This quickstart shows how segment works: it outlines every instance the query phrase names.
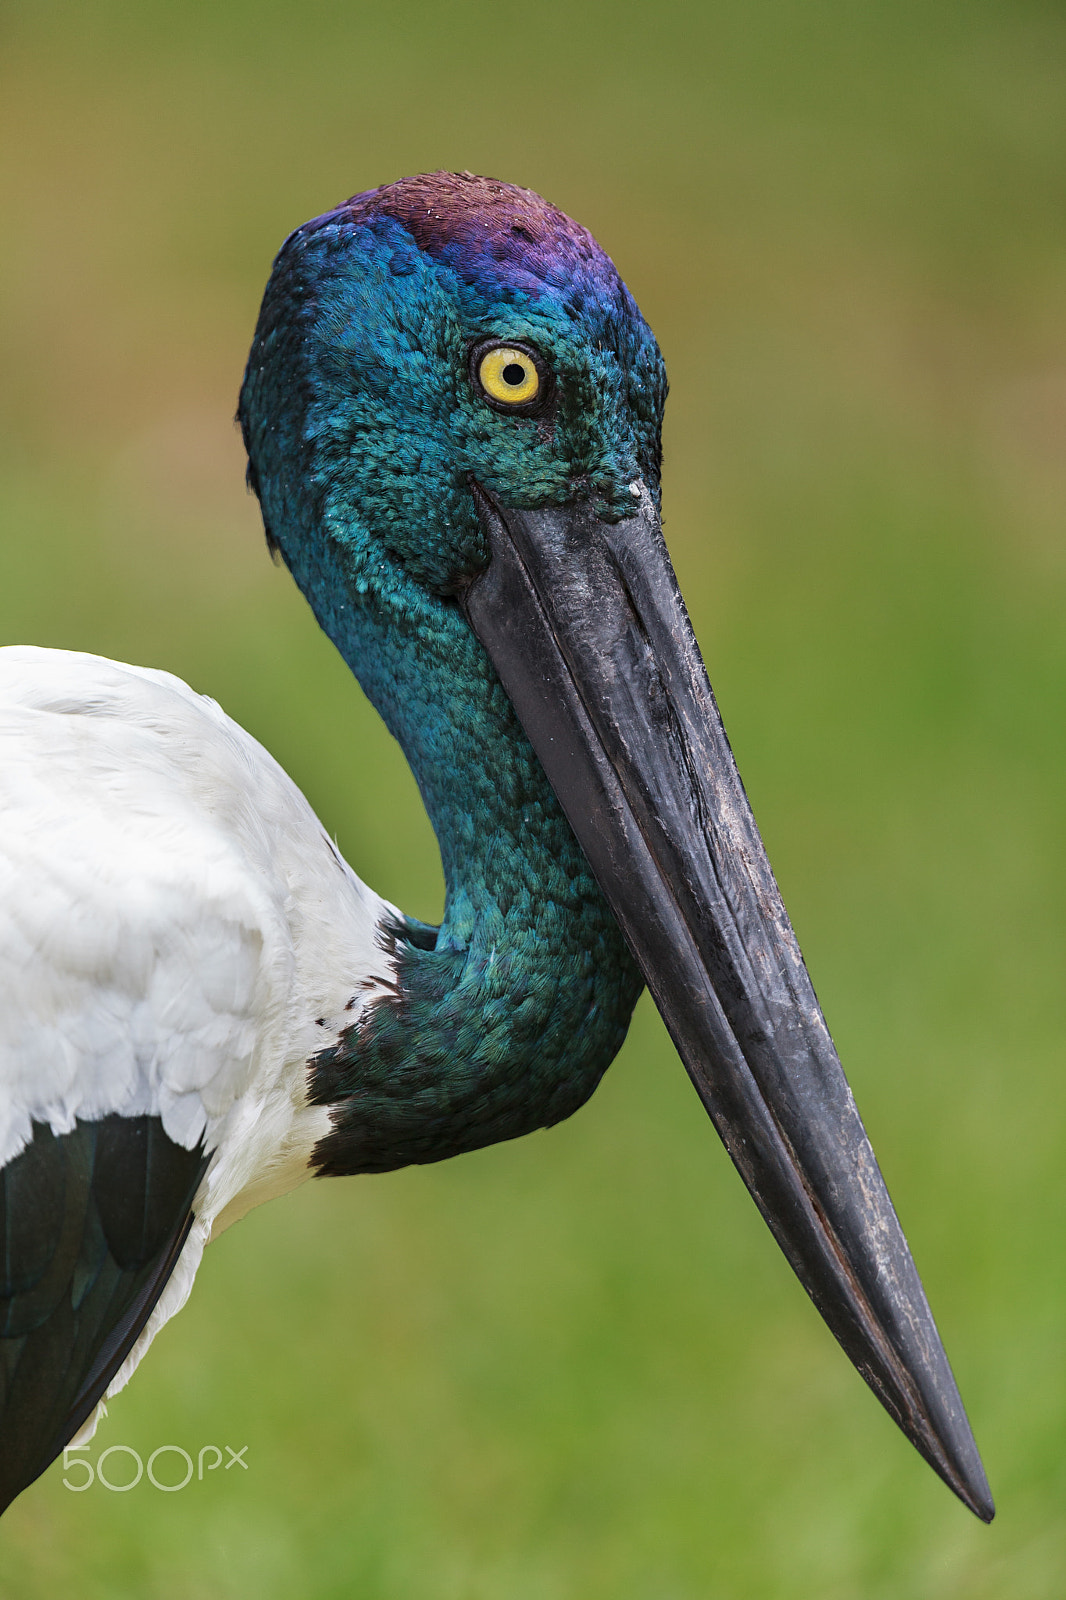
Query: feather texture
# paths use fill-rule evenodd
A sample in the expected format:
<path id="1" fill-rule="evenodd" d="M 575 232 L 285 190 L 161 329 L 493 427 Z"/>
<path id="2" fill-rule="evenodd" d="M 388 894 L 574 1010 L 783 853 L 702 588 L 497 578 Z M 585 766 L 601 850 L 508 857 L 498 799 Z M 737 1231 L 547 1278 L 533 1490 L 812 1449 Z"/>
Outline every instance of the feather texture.
<path id="1" fill-rule="evenodd" d="M 314 1144 L 330 1130 L 329 1109 L 307 1103 L 307 1062 L 394 982 L 379 930 L 400 917 L 349 870 L 298 789 L 265 750 L 217 707 L 168 674 L 69 653 L 14 646 L 0 651 L 0 1145 L 0 1164 L 11 1176 L 7 1226 L 19 1228 L 19 1173 L 36 1165 L 43 1139 L 67 1150 L 62 1163 L 85 1163 L 86 1129 L 118 1129 L 127 1141 L 135 1126 L 157 1125 L 162 1148 L 189 1155 L 197 1172 L 190 1232 L 154 1307 L 108 1388 L 112 1394 L 125 1383 L 159 1327 L 185 1302 L 206 1240 L 257 1204 L 302 1182 Z M 138 1178 L 134 1169 L 95 1186 L 103 1206 L 135 1207 Z M 183 1226 L 190 1207 L 167 1200 L 167 1239 Z M 107 1139 L 94 1157 L 106 1164 Z"/>
<path id="2" fill-rule="evenodd" d="M 56 1137 L 45 1124 L 36 1123 L 32 1140 L 0 1173 L 0 1511 L 44 1470 L 92 1413 L 143 1328 L 184 1245 L 192 1220 L 191 1203 L 208 1161 L 201 1148 L 186 1150 L 165 1135 L 158 1117 L 111 1115 L 97 1121 L 79 1121 L 71 1132 Z"/>

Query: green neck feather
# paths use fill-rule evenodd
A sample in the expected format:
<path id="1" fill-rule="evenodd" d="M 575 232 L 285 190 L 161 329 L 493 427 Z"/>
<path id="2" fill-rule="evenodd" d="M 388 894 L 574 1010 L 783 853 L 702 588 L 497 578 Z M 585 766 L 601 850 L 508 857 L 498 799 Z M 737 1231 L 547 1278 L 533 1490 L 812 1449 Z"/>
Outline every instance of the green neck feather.
<path id="1" fill-rule="evenodd" d="M 379 1171 L 443 1158 L 556 1123 L 584 1104 L 621 1044 L 642 983 L 624 941 L 492 668 L 453 600 L 436 598 L 411 581 L 358 593 L 339 545 L 313 542 L 320 559 L 295 573 L 319 617 L 402 747 L 413 770 L 439 842 L 446 881 L 445 916 L 437 934 L 414 923 L 383 931 L 383 977 L 395 960 L 397 998 L 375 1003 L 336 1047 L 316 1058 L 313 1099 L 336 1108 L 336 1129 L 316 1149 L 316 1166 L 325 1174 Z"/>
<path id="2" fill-rule="evenodd" d="M 383 932 L 382 976 L 398 996 L 369 1006 L 343 1040 L 313 1063 L 313 1098 L 334 1109 L 335 1130 L 318 1145 L 314 1161 L 323 1173 L 377 1171 L 449 1156 L 559 1121 L 587 1099 L 621 1043 L 641 984 L 635 964 L 489 662 L 451 595 L 489 559 L 470 490 L 471 475 L 514 505 L 558 504 L 589 493 L 609 504 L 638 474 L 657 485 L 664 376 L 657 346 L 610 265 L 585 236 L 556 289 L 515 286 L 493 256 L 485 283 L 436 260 L 391 216 L 368 217 L 342 208 L 291 235 L 271 272 L 242 389 L 240 415 L 268 535 L 410 761 L 440 845 L 447 891 L 444 921 L 437 932 L 411 923 Z M 554 417 L 518 427 L 477 400 L 467 379 L 468 349 L 474 331 L 511 332 L 536 344 L 560 379 Z M 601 263 L 588 283 L 585 257 Z"/>

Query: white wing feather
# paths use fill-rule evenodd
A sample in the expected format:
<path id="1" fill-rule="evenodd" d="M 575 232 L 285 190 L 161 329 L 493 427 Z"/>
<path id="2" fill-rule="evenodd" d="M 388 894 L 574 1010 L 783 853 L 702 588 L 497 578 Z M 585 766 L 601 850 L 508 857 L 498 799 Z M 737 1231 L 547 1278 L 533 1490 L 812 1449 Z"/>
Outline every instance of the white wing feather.
<path id="1" fill-rule="evenodd" d="M 0 656 L 0 1166 L 29 1141 L 32 1121 L 46 1121 L 57 1135 L 110 1112 L 159 1114 L 168 1137 L 190 1149 L 202 1138 L 213 1157 L 196 1202 L 197 1221 L 169 1285 L 109 1394 L 123 1386 L 159 1326 L 185 1302 L 206 1240 L 260 1201 L 302 1182 L 313 1144 L 330 1128 L 326 1109 L 306 1104 L 306 1062 L 356 1019 L 354 1010 L 393 976 L 377 938 L 382 919 L 396 910 L 367 888 L 344 863 L 301 793 L 267 752 L 212 702 L 169 674 L 66 652 L 9 646 Z"/>

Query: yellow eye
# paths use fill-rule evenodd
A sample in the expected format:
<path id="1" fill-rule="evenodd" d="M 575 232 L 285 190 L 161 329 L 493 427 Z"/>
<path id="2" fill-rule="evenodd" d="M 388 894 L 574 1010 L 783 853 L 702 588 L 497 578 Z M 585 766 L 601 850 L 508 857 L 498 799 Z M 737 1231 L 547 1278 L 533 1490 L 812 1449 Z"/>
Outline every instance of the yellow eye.
<path id="1" fill-rule="evenodd" d="M 490 348 L 477 360 L 476 371 L 478 380 L 487 398 L 498 405 L 510 407 L 527 405 L 538 397 L 542 385 L 537 365 L 531 355 L 523 349 L 508 345 L 498 345 Z"/>

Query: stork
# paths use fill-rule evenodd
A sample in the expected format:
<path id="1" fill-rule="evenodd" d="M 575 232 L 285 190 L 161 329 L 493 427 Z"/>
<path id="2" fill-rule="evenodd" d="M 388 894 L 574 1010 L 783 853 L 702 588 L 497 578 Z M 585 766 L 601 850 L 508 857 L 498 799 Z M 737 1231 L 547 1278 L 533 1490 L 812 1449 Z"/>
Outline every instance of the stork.
<path id="1" fill-rule="evenodd" d="M 658 345 L 613 265 L 588 232 L 531 191 L 469 175 L 434 173 L 367 191 L 297 229 L 283 245 L 268 281 L 238 409 L 267 538 L 408 757 L 440 845 L 447 894 L 439 928 L 413 920 L 365 886 L 341 857 L 301 794 L 265 750 L 215 705 L 166 673 L 63 652 L 12 646 L 0 660 L 0 1510 L 33 1481 L 127 1381 L 157 1332 L 187 1299 L 206 1243 L 254 1206 L 314 1176 L 378 1172 L 442 1159 L 559 1122 L 587 1100 L 622 1043 L 636 998 L 646 982 L 715 1127 L 788 1260 L 848 1356 L 919 1451 L 978 1517 L 994 1514 L 986 1478 L 932 1315 L 819 1007 L 743 790 L 660 532 L 660 430 L 667 383 Z"/>

